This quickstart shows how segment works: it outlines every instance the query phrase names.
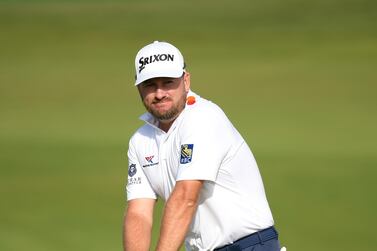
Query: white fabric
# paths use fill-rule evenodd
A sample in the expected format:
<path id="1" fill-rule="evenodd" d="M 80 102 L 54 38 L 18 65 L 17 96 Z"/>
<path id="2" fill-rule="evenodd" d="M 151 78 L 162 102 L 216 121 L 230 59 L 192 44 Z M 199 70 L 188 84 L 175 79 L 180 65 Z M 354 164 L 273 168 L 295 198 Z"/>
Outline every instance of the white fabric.
<path id="1" fill-rule="evenodd" d="M 244 140 L 219 107 L 213 103 L 200 97 L 191 91 L 187 96 L 195 96 L 196 103 L 186 106 L 167 133 L 157 127 L 157 122 L 148 112 L 140 118 L 147 122 L 132 137 L 129 144 L 129 164 L 136 168 L 136 174 L 132 167 L 128 177 L 127 194 L 128 200 L 140 198 L 153 198 L 160 197 L 166 201 L 174 188 L 176 181 L 181 180 L 205 180 L 200 196 L 200 202 L 186 239 L 186 250 L 211 250 L 233 242 L 240 238 L 257 231 L 272 226 L 274 222 L 265 194 L 262 180 L 256 163 L 252 153 Z M 186 144 L 192 144 L 191 160 L 184 159 L 185 164 L 181 164 L 181 147 Z"/>
<path id="2" fill-rule="evenodd" d="M 135 70 L 136 74 L 135 85 L 137 85 L 148 79 L 159 77 L 166 77 L 177 78 L 182 76 L 185 67 L 183 55 L 181 53 L 176 47 L 171 44 L 164 42 L 154 41 L 154 42 L 142 48 L 137 54 L 135 60 Z"/>

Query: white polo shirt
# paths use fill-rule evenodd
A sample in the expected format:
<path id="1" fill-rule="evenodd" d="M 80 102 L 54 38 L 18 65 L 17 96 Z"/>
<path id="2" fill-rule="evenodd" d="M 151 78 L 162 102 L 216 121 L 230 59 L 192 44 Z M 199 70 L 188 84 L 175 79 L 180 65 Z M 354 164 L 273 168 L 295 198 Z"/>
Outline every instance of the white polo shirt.
<path id="1" fill-rule="evenodd" d="M 222 111 L 217 105 L 201 97 L 190 91 L 188 95 L 188 101 L 185 108 L 172 125 L 167 133 L 158 128 L 158 122 L 149 112 L 140 117 L 147 123 L 137 130 L 130 140 L 128 153 L 129 163 L 127 191 L 127 199 L 148 198 L 155 198 L 160 197 L 166 201 L 174 188 L 176 181 L 183 180 L 204 180 L 197 211 L 187 235 L 185 244 L 187 250 L 211 250 L 231 243 L 247 235 L 262 229 L 272 226 L 274 222 L 265 194 L 263 183 L 255 159 L 247 144 Z"/>

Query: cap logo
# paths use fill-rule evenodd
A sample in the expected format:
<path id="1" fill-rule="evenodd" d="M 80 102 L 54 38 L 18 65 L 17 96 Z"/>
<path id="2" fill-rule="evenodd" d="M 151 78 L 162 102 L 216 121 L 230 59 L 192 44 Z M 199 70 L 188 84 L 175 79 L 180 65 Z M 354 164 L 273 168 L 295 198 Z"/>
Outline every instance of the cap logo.
<path id="1" fill-rule="evenodd" d="M 156 55 L 152 55 L 148 57 L 141 57 L 139 60 L 139 73 L 144 69 L 146 65 L 152 63 L 162 61 L 174 61 L 174 55 L 170 54 L 158 54 Z"/>

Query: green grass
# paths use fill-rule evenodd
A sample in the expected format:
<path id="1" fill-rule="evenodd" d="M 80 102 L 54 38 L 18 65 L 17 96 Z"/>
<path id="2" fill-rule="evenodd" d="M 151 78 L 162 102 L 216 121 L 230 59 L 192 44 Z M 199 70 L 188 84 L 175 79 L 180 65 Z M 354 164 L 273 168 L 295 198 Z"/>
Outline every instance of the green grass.
<path id="1" fill-rule="evenodd" d="M 266 1 L 154 1 L 8 1 L 0 1 L 0 197 L 0 250 L 8 251 L 19 250 L 121 250 L 121 229 L 125 201 L 124 188 L 127 171 L 126 151 L 129 138 L 141 123 L 137 118 L 144 111 L 133 83 L 133 60 L 138 49 L 155 39 L 174 42 L 184 53 L 192 77 L 192 89 L 221 106 L 251 146 L 261 169 L 266 189 L 282 242 L 291 251 L 374 250 L 377 243 L 373 234 L 376 221 L 377 202 L 374 195 L 377 159 L 377 100 L 377 3 L 371 0 L 289 1 L 270 0 Z M 154 229 L 153 246 L 158 236 L 158 223 Z M 159 223 L 161 207 L 159 203 L 155 219 Z"/>

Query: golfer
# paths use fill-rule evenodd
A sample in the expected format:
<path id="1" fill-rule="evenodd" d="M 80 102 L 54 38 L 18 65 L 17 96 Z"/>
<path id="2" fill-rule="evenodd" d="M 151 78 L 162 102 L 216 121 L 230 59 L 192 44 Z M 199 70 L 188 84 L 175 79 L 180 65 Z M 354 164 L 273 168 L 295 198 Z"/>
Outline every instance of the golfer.
<path id="1" fill-rule="evenodd" d="M 150 251 L 152 225 L 154 221 L 161 222 L 157 251 L 177 251 L 184 244 L 187 250 L 208 250 L 279 251 L 280 247 L 273 219 L 257 164 L 248 145 L 218 105 L 201 97 L 191 90 L 190 73 L 186 70 L 183 55 L 174 45 L 156 41 L 144 47 L 137 53 L 135 61 L 136 79 L 135 84 L 147 112 L 139 118 L 145 122 L 132 136 L 129 143 L 128 157 L 129 161 L 127 191 L 128 203 L 124 220 L 124 251 Z M 158 198 L 162 199 L 165 203 L 162 219 L 153 219 L 154 207 Z"/>

